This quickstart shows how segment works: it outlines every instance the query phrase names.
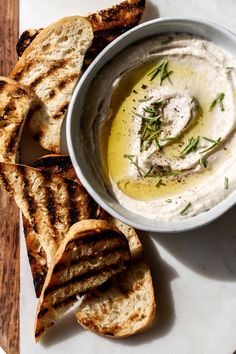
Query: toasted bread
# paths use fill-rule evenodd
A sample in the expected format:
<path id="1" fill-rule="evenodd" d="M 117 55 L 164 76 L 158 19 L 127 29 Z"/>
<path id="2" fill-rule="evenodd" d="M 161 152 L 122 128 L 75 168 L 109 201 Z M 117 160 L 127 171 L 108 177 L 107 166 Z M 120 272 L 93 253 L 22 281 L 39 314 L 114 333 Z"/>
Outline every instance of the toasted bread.
<path id="1" fill-rule="evenodd" d="M 37 94 L 41 101 L 39 105 L 31 112 L 29 123 L 30 128 L 35 138 L 43 147 L 56 153 L 60 152 L 60 133 L 61 127 L 75 84 L 80 76 L 85 54 L 92 42 L 93 36 L 92 27 L 87 19 L 77 16 L 73 16 L 64 18 L 54 23 L 41 31 L 24 52 L 22 56 L 14 68 L 10 77 L 26 85 Z"/>
<path id="2" fill-rule="evenodd" d="M 74 180 L 79 183 L 81 183 L 80 182 L 76 174 L 70 159 L 69 155 L 53 154 L 49 154 L 51 155 L 46 155 L 41 157 L 32 162 L 32 167 L 39 169 L 41 171 L 48 171 L 61 176 L 62 177 L 68 178 Z"/>
<path id="3" fill-rule="evenodd" d="M 25 121 L 29 112 L 33 107 L 36 102 L 36 96 L 29 91 L 28 88 L 22 85 L 17 82 L 5 77 L 0 77 L 0 162 L 10 162 L 15 163 L 18 157 L 18 150 L 20 138 Z"/>
<path id="4" fill-rule="evenodd" d="M 0 185 L 12 195 L 32 229 L 33 236 L 37 235 L 39 243 L 46 255 L 46 262 L 49 267 L 58 248 L 69 229 L 73 224 L 80 220 L 92 218 L 94 213 L 94 202 L 82 185 L 72 180 L 61 177 L 48 172 L 42 172 L 34 168 L 22 165 L 16 165 L 5 163 L 0 163 Z"/>
<path id="5" fill-rule="evenodd" d="M 94 58 L 99 54 L 102 49 L 112 41 L 128 30 L 134 27 L 139 23 L 145 7 L 145 0 L 128 0 L 112 7 L 87 16 L 88 21 L 91 23 L 94 35 L 94 39 L 92 44 L 85 56 L 85 67 L 89 65 Z M 23 32 L 17 44 L 17 52 L 20 57 L 23 53 L 29 45 L 35 38 L 39 34 L 42 29 L 30 29 Z"/>
<path id="6" fill-rule="evenodd" d="M 117 5 L 90 15 L 87 18 L 91 24 L 93 29 L 94 35 L 93 43 L 85 55 L 84 70 L 108 44 L 125 32 L 134 27 L 138 24 L 143 14 L 145 7 L 146 0 L 127 0 Z"/>
<path id="7" fill-rule="evenodd" d="M 130 258 L 130 252 L 128 243 L 126 237 L 116 228 L 105 221 L 97 220 L 84 220 L 73 225 L 60 246 L 49 269 L 39 301 L 37 311 L 35 327 L 35 337 L 37 342 L 48 328 L 54 324 L 56 320 L 64 314 L 77 300 L 77 296 L 81 296 L 93 290 L 108 280 L 111 276 L 120 272 L 125 268 L 125 264 Z"/>
<path id="8" fill-rule="evenodd" d="M 113 221 L 119 229 L 123 231 L 128 240 L 132 258 L 126 270 L 112 278 L 102 286 L 90 293 L 84 296 L 80 304 L 76 314 L 76 318 L 81 325 L 86 328 L 101 335 L 108 336 L 116 338 L 127 337 L 148 329 L 152 324 L 155 317 L 155 311 L 156 307 L 153 287 L 151 274 L 148 266 L 143 257 L 142 246 L 135 231 L 130 227 L 114 219 Z"/>
<path id="9" fill-rule="evenodd" d="M 37 233 L 33 229 L 31 225 L 27 219 L 23 215 L 23 221 L 25 238 L 26 240 L 27 250 L 33 278 L 36 295 L 38 297 L 40 296 L 42 289 L 46 276 L 48 267 L 46 254 L 40 242 Z M 32 166 L 43 173 L 47 173 L 48 172 L 54 175 L 58 175 L 67 179 L 72 179 L 76 183 L 81 184 L 77 177 L 75 172 L 71 163 L 70 157 L 67 155 L 59 155 L 54 154 L 50 155 L 44 156 L 38 159 L 33 162 Z M 90 218 L 103 219 L 107 219 L 108 215 L 105 211 L 90 198 Z"/>

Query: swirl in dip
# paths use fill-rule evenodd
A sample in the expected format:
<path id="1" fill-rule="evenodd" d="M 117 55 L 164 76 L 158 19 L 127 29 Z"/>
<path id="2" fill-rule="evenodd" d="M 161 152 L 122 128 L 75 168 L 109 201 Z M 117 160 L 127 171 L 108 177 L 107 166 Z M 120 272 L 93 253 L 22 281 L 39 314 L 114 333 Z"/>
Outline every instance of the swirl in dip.
<path id="1" fill-rule="evenodd" d="M 99 149 L 99 160 L 102 167 L 104 180 L 121 205 L 134 212 L 151 219 L 166 221 L 194 216 L 214 207 L 236 188 L 236 137 L 235 133 L 236 119 L 236 63 L 229 54 L 211 42 L 194 36 L 182 34 L 167 34 L 150 38 L 137 43 L 119 54 L 100 71 L 91 85 L 88 92 L 90 104 L 85 107 L 85 113 L 91 117 L 95 152 Z"/>

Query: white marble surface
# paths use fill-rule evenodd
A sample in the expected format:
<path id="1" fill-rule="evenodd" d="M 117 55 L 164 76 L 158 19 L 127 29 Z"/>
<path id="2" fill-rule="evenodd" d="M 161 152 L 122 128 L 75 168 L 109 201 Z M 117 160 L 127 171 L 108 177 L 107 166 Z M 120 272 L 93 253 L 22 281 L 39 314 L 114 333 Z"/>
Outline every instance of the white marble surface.
<path id="1" fill-rule="evenodd" d="M 142 239 L 147 256 L 150 261 L 156 291 L 158 320 L 150 331 L 125 340 L 112 340 L 100 337 L 86 331 L 77 325 L 75 319 L 70 314 L 58 322 L 47 334 L 41 344 L 35 345 L 33 341 L 33 325 L 36 302 L 24 242 L 21 243 L 21 354 L 37 354 L 41 353 L 60 354 L 68 353 L 73 354 L 102 354 L 107 353 L 146 354 L 233 354 L 236 347 L 236 207 L 214 223 L 206 227 L 192 232 L 168 235 L 161 234 L 148 236 L 142 233 Z M 194 16 L 207 18 L 223 25 L 236 32 L 236 0 L 230 0 L 174 0 L 148 1 L 147 9 L 144 20 L 160 16 Z M 75 0 L 21 0 L 21 31 L 30 27 L 41 27 L 65 15 L 82 14 L 117 3 L 117 1 Z"/>

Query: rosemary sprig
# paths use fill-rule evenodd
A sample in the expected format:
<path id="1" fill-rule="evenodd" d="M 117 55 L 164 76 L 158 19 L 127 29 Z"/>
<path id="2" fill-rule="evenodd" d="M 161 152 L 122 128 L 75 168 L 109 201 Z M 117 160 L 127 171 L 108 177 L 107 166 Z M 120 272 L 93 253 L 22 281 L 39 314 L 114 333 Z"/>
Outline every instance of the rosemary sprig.
<path id="1" fill-rule="evenodd" d="M 152 108 L 146 107 L 142 109 L 147 113 L 150 113 L 156 115 L 157 114 L 157 110 Z"/>
<path id="2" fill-rule="evenodd" d="M 203 136 L 203 139 L 210 142 L 215 143 L 216 141 L 216 140 Z"/>
<path id="3" fill-rule="evenodd" d="M 187 154 L 191 152 L 196 151 L 199 141 L 200 137 L 198 136 L 197 138 L 193 138 L 192 136 L 191 140 L 190 138 L 185 148 L 180 152 L 180 156 L 183 157 L 187 155 Z"/>
<path id="4" fill-rule="evenodd" d="M 210 112 L 214 109 L 217 104 L 221 105 L 220 106 L 221 111 L 222 111 L 226 110 L 224 109 L 223 100 L 225 96 L 225 94 L 223 93 L 219 93 L 216 97 L 212 102 L 209 108 L 209 112 Z"/>
<path id="5" fill-rule="evenodd" d="M 141 168 L 138 166 L 137 157 L 135 162 L 134 160 L 135 158 L 135 155 L 125 154 L 124 153 L 123 157 L 128 159 L 131 163 L 132 164 L 136 167 L 139 175 L 141 177 L 143 176 L 143 172 Z"/>
<path id="6" fill-rule="evenodd" d="M 168 71 L 168 60 L 164 60 L 154 69 L 149 73 L 148 72 L 148 76 L 151 76 L 150 79 L 151 82 L 159 73 L 160 75 L 160 80 L 159 82 L 161 86 L 162 84 L 162 82 L 168 77 L 172 74 L 173 74 L 173 71 Z"/>
<path id="7" fill-rule="evenodd" d="M 197 98 L 193 96 L 191 101 L 192 109 L 193 110 L 198 112 L 200 117 L 201 116 L 203 115 L 203 110 Z"/>
<path id="8" fill-rule="evenodd" d="M 207 166 L 207 159 L 206 161 L 205 157 L 201 157 L 199 161 L 200 165 L 204 167 L 205 169 Z"/>
<path id="9" fill-rule="evenodd" d="M 161 42 L 161 45 L 166 45 L 172 42 L 173 40 L 173 39 L 170 35 L 169 37 Z"/>
<path id="10" fill-rule="evenodd" d="M 152 116 L 148 116 L 142 115 L 136 112 L 133 112 L 135 115 L 145 120 L 147 120 L 155 122 L 159 120 L 162 116 L 163 115 L 156 116 L 158 117 Z"/>
<path id="11" fill-rule="evenodd" d="M 189 202 L 185 207 L 180 213 L 180 215 L 186 215 L 188 211 L 188 209 L 193 205 Z"/>
<path id="12" fill-rule="evenodd" d="M 138 100 L 138 102 L 143 103 L 141 102 L 146 102 L 152 99 L 154 97 L 152 96 L 150 97 L 145 97 L 142 99 Z"/>
<path id="13" fill-rule="evenodd" d="M 208 141 L 213 143 L 212 144 L 212 145 L 206 149 L 200 152 L 200 153 L 204 153 L 207 152 L 215 147 L 221 143 L 221 137 L 216 140 L 215 140 L 205 137 L 202 138 Z"/>
<path id="14" fill-rule="evenodd" d="M 160 105 L 161 102 L 158 101 L 158 104 L 154 104 L 153 106 L 152 102 L 150 105 L 143 108 L 144 113 L 142 114 L 138 113 L 135 111 L 133 112 L 134 114 L 142 119 L 141 129 L 140 144 L 140 152 L 145 151 L 150 147 L 153 142 L 154 141 L 159 149 L 161 148 L 158 139 L 158 137 L 160 133 L 161 119 L 163 118 L 162 109 Z"/>
<path id="15" fill-rule="evenodd" d="M 225 177 L 224 182 L 224 189 L 228 189 L 229 185 L 229 181 L 228 177 Z"/>

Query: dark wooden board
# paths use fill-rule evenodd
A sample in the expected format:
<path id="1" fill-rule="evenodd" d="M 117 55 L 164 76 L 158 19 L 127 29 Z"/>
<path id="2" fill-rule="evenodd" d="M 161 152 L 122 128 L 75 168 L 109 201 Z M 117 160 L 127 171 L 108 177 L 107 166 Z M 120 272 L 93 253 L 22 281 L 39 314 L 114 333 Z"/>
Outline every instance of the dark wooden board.
<path id="1" fill-rule="evenodd" d="M 10 354 L 19 354 L 19 267 L 19 211 L 15 204 L 6 193 L 0 192 L 0 344 L 5 351 Z M 13 67 L 17 59 L 15 47 L 18 36 L 19 22 L 19 0 L 0 0 L 0 74 L 7 76 Z"/>

